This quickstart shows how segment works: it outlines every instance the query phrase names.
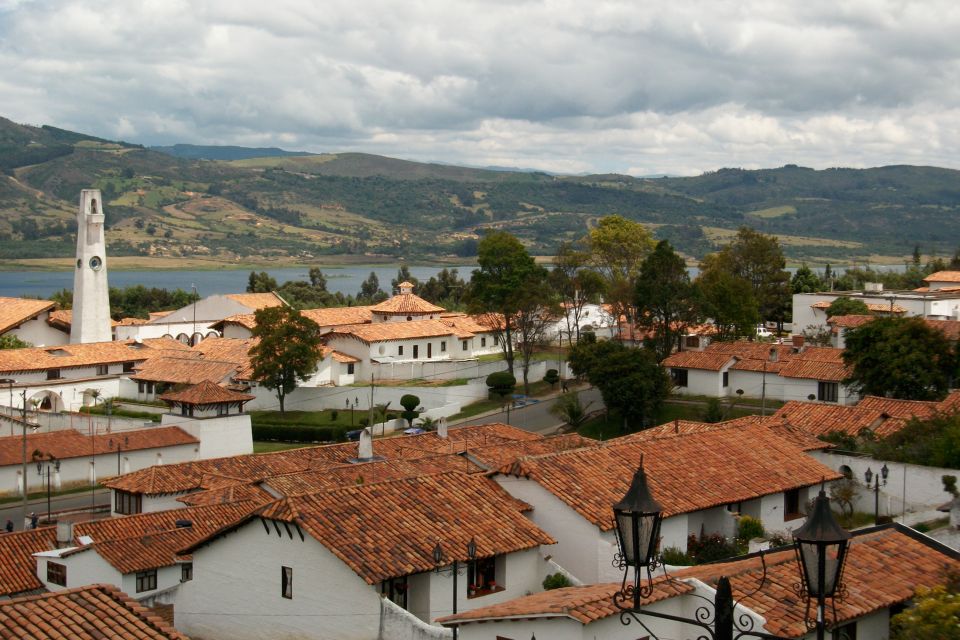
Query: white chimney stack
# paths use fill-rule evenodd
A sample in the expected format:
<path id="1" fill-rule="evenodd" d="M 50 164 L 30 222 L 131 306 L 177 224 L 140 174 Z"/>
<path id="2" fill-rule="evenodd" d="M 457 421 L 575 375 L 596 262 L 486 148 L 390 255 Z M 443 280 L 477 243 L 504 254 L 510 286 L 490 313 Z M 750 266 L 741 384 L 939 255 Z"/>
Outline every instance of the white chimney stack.
<path id="1" fill-rule="evenodd" d="M 372 437 L 369 428 L 365 428 L 360 432 L 358 459 L 361 460 L 369 460 L 373 458 L 373 450 Z"/>
<path id="2" fill-rule="evenodd" d="M 438 437 L 446 439 L 448 436 L 448 432 L 447 425 L 445 419 L 441 417 L 438 422 L 437 433 Z"/>

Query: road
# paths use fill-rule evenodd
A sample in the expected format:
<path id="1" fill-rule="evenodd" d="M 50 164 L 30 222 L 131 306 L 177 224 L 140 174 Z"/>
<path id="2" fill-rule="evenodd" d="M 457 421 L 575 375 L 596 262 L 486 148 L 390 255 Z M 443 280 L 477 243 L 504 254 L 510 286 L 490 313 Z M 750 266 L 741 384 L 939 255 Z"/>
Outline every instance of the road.
<path id="1" fill-rule="evenodd" d="M 58 511 L 89 508 L 91 503 L 91 492 L 83 492 L 51 497 L 51 508 L 54 512 Z M 23 525 L 21 518 L 21 502 L 7 503 L 0 507 L 0 528 L 4 525 L 9 518 L 14 522 L 15 530 L 21 530 Z M 33 499 L 28 502 L 27 514 L 34 510 L 38 515 L 46 514 L 46 497 L 38 499 Z M 110 491 L 106 489 L 100 489 L 95 492 L 96 505 L 110 504 Z"/>
<path id="2" fill-rule="evenodd" d="M 510 410 L 509 424 L 532 432 L 545 434 L 551 433 L 564 423 L 550 412 L 550 409 L 555 403 L 559 396 L 553 396 L 532 404 Z M 508 423 L 507 411 L 493 412 L 451 423 L 451 426 L 476 425 L 497 422 Z M 604 408 L 600 392 L 596 389 L 592 387 L 576 391 L 582 404 L 592 403 L 587 410 L 592 412 Z"/>

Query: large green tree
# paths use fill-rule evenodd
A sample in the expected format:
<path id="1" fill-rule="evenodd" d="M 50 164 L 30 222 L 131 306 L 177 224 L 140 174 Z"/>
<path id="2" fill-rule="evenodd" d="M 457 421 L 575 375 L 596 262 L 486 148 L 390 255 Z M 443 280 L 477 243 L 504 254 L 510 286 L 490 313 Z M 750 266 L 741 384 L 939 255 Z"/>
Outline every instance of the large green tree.
<path id="1" fill-rule="evenodd" d="M 755 334 L 756 326 L 760 319 L 758 307 L 749 282 L 721 268 L 712 266 L 703 270 L 695 282 L 703 316 L 711 318 L 716 330 L 715 341 L 726 341 Z"/>
<path id="2" fill-rule="evenodd" d="M 586 304 L 598 302 L 604 290 L 604 281 L 600 273 L 589 267 L 591 254 L 578 248 L 571 243 L 565 242 L 560 247 L 554 259 L 554 268 L 550 274 L 550 284 L 559 296 L 564 308 L 564 316 L 568 340 L 572 344 L 580 339 L 580 324 Z"/>
<path id="3" fill-rule="evenodd" d="M 285 410 L 285 397 L 296 388 L 298 381 L 304 381 L 315 373 L 321 350 L 321 331 L 319 325 L 291 307 L 280 306 L 261 309 L 255 312 L 256 325 L 251 334 L 259 340 L 250 350 L 250 357 L 253 370 L 253 378 L 276 393 L 281 413 Z"/>
<path id="4" fill-rule="evenodd" d="M 918 589 L 911 605 L 891 619 L 892 640 L 956 640 L 960 637 L 960 573 L 956 569 L 948 569 L 945 573 L 944 584 L 931 589 L 923 588 Z"/>
<path id="5" fill-rule="evenodd" d="M 675 252 L 668 241 L 662 239 L 653 251 L 642 263 L 636 289 L 637 324 L 653 332 L 652 346 L 659 359 L 667 357 L 678 344 L 687 327 L 698 319 L 698 307 L 695 289 L 691 282 L 684 260 Z"/>
<path id="6" fill-rule="evenodd" d="M 636 284 L 642 262 L 650 253 L 654 247 L 655 243 L 648 230 L 641 224 L 617 215 L 611 215 L 600 219 L 596 227 L 592 229 L 584 240 L 593 265 L 601 274 L 605 281 L 605 292 L 607 301 L 613 304 L 617 319 L 624 316 L 631 325 L 637 319 L 634 305 Z"/>
<path id="7" fill-rule="evenodd" d="M 519 299 L 515 317 L 515 329 L 516 351 L 519 355 L 525 394 L 529 394 L 529 369 L 534 356 L 547 343 L 547 331 L 550 326 L 555 324 L 562 311 L 557 294 L 549 285 L 547 270 L 539 266 L 532 270 L 521 288 L 526 293 Z"/>
<path id="8" fill-rule="evenodd" d="M 820 277 L 814 272 L 809 267 L 806 263 L 802 263 L 793 276 L 791 280 L 791 285 L 792 293 L 812 293 L 824 290 L 824 284 Z"/>
<path id="9" fill-rule="evenodd" d="M 524 303 L 524 298 L 532 294 L 529 287 L 538 280 L 534 275 L 542 271 L 519 240 L 508 232 L 494 231 L 484 237 L 478 245 L 478 260 L 479 268 L 473 271 L 467 298 L 468 308 L 472 313 L 489 315 L 490 325 L 495 326 L 510 374 L 514 375 L 514 335 L 516 331 L 517 314 Z"/>
<path id="10" fill-rule="evenodd" d="M 613 341 L 581 342 L 572 349 L 568 360 L 575 375 L 584 376 L 600 390 L 604 402 L 609 409 L 616 411 L 622 416 L 624 432 L 650 425 L 670 391 L 671 383 L 664 369 L 660 367 L 654 353 L 649 349 L 628 347 Z"/>
<path id="11" fill-rule="evenodd" d="M 954 351 L 944 334 L 927 324 L 921 317 L 904 318 L 878 318 L 869 323 L 848 331 L 845 337 L 846 346 L 843 356 L 844 362 L 853 369 L 846 383 L 861 393 L 902 399 L 933 400 L 943 398 L 949 388 L 956 366 Z"/>
<path id="12" fill-rule="evenodd" d="M 851 315 L 870 315 L 869 309 L 866 303 L 859 299 L 846 297 L 837 297 L 829 306 L 825 311 L 828 318 L 836 316 Z"/>

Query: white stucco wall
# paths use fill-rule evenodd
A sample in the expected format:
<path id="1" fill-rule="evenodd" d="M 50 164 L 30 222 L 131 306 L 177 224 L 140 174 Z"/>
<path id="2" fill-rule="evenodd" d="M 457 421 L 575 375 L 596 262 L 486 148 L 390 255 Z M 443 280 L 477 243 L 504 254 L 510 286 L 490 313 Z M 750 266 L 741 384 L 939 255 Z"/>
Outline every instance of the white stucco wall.
<path id="1" fill-rule="evenodd" d="M 253 452 L 252 429 L 250 415 L 243 413 L 217 417 L 194 419 L 165 413 L 161 419 L 161 425 L 177 426 L 196 438 L 200 440 L 198 459 L 204 459 L 248 454 Z M 175 462 L 171 459 L 163 462 Z"/>
<path id="2" fill-rule="evenodd" d="M 69 343 L 69 334 L 63 332 L 50 326 L 47 322 L 49 316 L 49 312 L 43 312 L 37 317 L 26 322 L 7 333 L 11 334 L 27 342 L 36 347 L 47 346 L 57 346 Z"/>
<path id="3" fill-rule="evenodd" d="M 186 635 L 211 640 L 302 640 L 306 639 L 373 640 L 377 637 L 380 620 L 380 602 L 375 588 L 367 584 L 324 547 L 307 535 L 303 541 L 291 527 L 293 537 L 289 537 L 282 525 L 278 536 L 272 523 L 268 523 L 269 534 L 258 518 L 193 553 L 194 580 L 181 584 L 175 606 L 175 626 Z M 281 569 L 284 565 L 293 568 L 293 598 L 288 599 L 281 597 Z"/>
<path id="4" fill-rule="evenodd" d="M 37 576 L 48 590 L 55 591 L 99 583 L 111 584 L 121 588 L 122 574 L 91 549 L 61 558 L 55 555 L 61 551 L 45 552 L 34 555 L 37 562 Z M 47 582 L 47 565 L 50 561 L 67 566 L 66 577 L 66 587 Z"/>
<path id="5" fill-rule="evenodd" d="M 727 368 L 722 371 L 712 371 L 697 369 L 687 369 L 688 383 L 686 387 L 676 386 L 673 389 L 675 393 L 683 395 L 698 395 L 712 397 L 722 397 L 728 395 L 728 387 L 724 387 L 722 383 L 723 379 L 723 373 Z M 731 384 L 733 378 L 731 373 Z"/>

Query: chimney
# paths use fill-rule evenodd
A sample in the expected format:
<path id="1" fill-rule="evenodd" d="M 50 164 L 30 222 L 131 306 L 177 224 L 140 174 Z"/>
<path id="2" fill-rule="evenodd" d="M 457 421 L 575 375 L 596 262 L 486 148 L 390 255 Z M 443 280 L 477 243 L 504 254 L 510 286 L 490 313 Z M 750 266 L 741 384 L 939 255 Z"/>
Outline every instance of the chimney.
<path id="1" fill-rule="evenodd" d="M 444 418 L 441 417 L 438 422 L 437 433 L 438 437 L 446 439 L 448 437 L 448 433 L 447 424 Z"/>
<path id="2" fill-rule="evenodd" d="M 801 353 L 804 349 L 805 340 L 805 336 L 801 335 L 791 335 L 793 350 L 794 353 Z"/>
<path id="3" fill-rule="evenodd" d="M 779 355 L 778 349 L 775 347 L 771 347 L 769 351 L 769 361 L 774 363 L 778 361 Z"/>
<path id="4" fill-rule="evenodd" d="M 73 533 L 73 523 L 71 522 L 61 521 L 56 523 L 56 544 L 57 548 L 64 548 L 72 545 Z"/>
<path id="5" fill-rule="evenodd" d="M 364 428 L 360 433 L 358 457 L 359 460 L 369 460 L 373 458 L 373 450 L 372 437 L 369 428 Z"/>

